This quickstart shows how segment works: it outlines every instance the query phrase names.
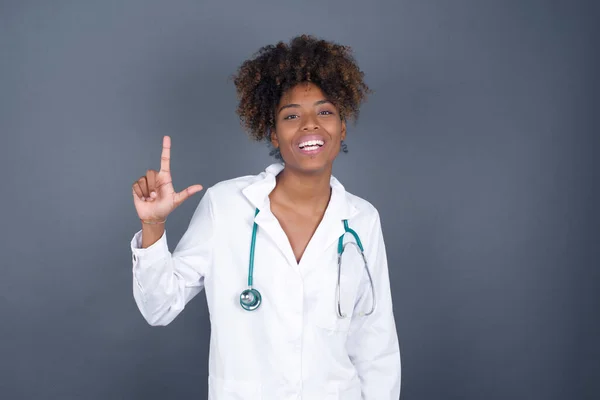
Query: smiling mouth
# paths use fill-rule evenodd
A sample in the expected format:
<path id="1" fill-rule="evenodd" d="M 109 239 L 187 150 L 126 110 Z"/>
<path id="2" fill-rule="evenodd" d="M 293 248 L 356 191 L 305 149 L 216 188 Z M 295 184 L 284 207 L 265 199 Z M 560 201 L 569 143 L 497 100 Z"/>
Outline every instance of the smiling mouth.
<path id="1" fill-rule="evenodd" d="M 316 150 L 320 148 L 324 145 L 324 141 L 322 140 L 308 140 L 310 141 L 306 141 L 299 144 L 299 148 L 302 150 L 307 151 Z"/>

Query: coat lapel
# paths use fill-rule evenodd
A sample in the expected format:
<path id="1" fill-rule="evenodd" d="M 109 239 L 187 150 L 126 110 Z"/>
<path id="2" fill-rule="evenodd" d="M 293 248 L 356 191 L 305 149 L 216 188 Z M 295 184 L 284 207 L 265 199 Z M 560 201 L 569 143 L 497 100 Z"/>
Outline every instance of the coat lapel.
<path id="1" fill-rule="evenodd" d="M 322 255 L 325 251 L 337 252 L 337 243 L 339 239 L 345 232 L 343 221 L 345 219 L 349 219 L 356 215 L 358 211 L 350 202 L 343 186 L 336 178 L 332 176 L 331 181 L 332 193 L 331 198 L 323 218 L 308 245 L 304 253 L 300 263 L 303 271 L 307 271 L 319 264 L 317 261 L 323 258 Z"/>
<path id="2" fill-rule="evenodd" d="M 280 163 L 276 163 L 271 165 L 262 173 L 257 176 L 255 181 L 241 191 L 254 207 L 259 209 L 259 213 L 254 217 L 254 221 L 258 226 L 258 234 L 265 234 L 271 239 L 290 265 L 297 268 L 297 263 L 290 243 L 278 220 L 271 211 L 270 204 L 269 195 L 276 185 L 276 175 L 283 170 L 284 165 Z"/>
<path id="3" fill-rule="evenodd" d="M 280 163 L 270 165 L 263 173 L 257 176 L 255 181 L 241 191 L 252 205 L 261 211 L 253 218 L 259 228 L 259 232 L 268 235 L 285 258 L 289 264 L 295 268 L 309 269 L 316 264 L 315 260 L 320 258 L 322 252 L 338 241 L 339 237 L 344 234 L 343 219 L 349 219 L 359 212 L 350 202 L 344 187 L 335 177 L 331 177 L 332 196 L 322 220 L 308 244 L 302 257 L 300 264 L 297 263 L 290 243 L 278 220 L 271 211 L 270 206 L 269 195 L 276 185 L 276 175 L 283 170 L 284 165 Z M 336 251 L 337 247 L 332 247 L 331 251 Z"/>

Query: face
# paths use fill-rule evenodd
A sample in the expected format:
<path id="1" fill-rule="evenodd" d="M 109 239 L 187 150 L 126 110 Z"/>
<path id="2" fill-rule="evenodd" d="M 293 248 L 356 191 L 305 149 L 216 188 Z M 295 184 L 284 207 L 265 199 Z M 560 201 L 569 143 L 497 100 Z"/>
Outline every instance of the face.
<path id="1" fill-rule="evenodd" d="M 345 139 L 346 133 L 346 126 L 340 117 L 339 111 L 326 97 L 318 86 L 312 83 L 301 83 L 284 93 L 275 111 L 275 128 L 271 134 L 271 143 L 279 149 L 287 167 L 308 173 L 316 173 L 331 170 L 333 162 L 340 151 L 341 141 Z"/>

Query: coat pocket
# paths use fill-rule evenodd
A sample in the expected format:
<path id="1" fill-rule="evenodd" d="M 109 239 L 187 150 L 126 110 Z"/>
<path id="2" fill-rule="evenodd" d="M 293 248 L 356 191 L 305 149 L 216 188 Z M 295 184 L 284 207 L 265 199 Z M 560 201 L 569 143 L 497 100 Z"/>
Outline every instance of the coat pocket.
<path id="1" fill-rule="evenodd" d="M 337 256 L 335 262 L 323 269 L 319 276 L 317 285 L 318 289 L 317 298 L 318 296 L 317 306 L 314 311 L 315 315 L 315 324 L 320 328 L 333 332 L 341 332 L 343 333 L 348 332 L 352 318 L 364 267 L 361 255 L 349 249 L 344 254 L 340 273 L 339 290 L 339 306 L 337 297 L 338 285 L 338 273 Z M 345 315 L 345 317 L 339 317 L 338 311 Z"/>
<path id="2" fill-rule="evenodd" d="M 209 376 L 208 384 L 209 390 L 208 400 L 258 400 L 262 399 L 262 388 L 260 383 L 255 381 L 243 381 L 217 378 L 213 376 Z"/>
<path id="3" fill-rule="evenodd" d="M 361 400 L 362 397 L 360 381 L 358 379 L 350 382 L 348 385 L 341 389 L 338 399 L 342 400 Z"/>
<path id="4" fill-rule="evenodd" d="M 326 393 L 322 394 L 319 398 L 321 400 L 361 400 L 362 396 L 360 381 L 356 378 L 348 382 L 335 384 L 326 389 Z"/>

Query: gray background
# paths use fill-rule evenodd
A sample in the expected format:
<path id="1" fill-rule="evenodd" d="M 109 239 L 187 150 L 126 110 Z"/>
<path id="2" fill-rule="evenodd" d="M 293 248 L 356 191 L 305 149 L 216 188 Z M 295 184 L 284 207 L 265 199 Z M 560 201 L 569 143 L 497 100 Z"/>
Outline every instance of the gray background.
<path id="1" fill-rule="evenodd" d="M 598 189 L 600 162 L 595 159 L 598 123 L 598 43 L 595 36 L 599 7 L 592 2 L 558 1 L 284 1 L 151 1 L 4 1 L 0 3 L 0 131 L 1 135 L 0 326 L 0 399 L 202 399 L 206 397 L 209 326 L 205 296 L 201 293 L 169 327 L 149 327 L 133 304 L 129 240 L 140 227 L 131 198 L 131 184 L 149 168 L 158 169 L 162 135 L 173 136 L 172 168 L 177 190 L 198 182 L 207 187 L 223 179 L 261 172 L 271 161 L 266 146 L 248 141 L 235 115 L 236 98 L 230 74 L 259 47 L 306 32 L 352 46 L 374 94 L 364 107 L 358 124 L 349 128 L 349 154 L 339 156 L 334 172 L 348 190 L 371 201 L 380 210 L 387 246 L 403 365 L 403 399 L 597 399 L 600 394 L 599 298 Z M 167 222 L 171 251 L 181 237 L 202 194 L 198 194 L 178 209 Z"/>

